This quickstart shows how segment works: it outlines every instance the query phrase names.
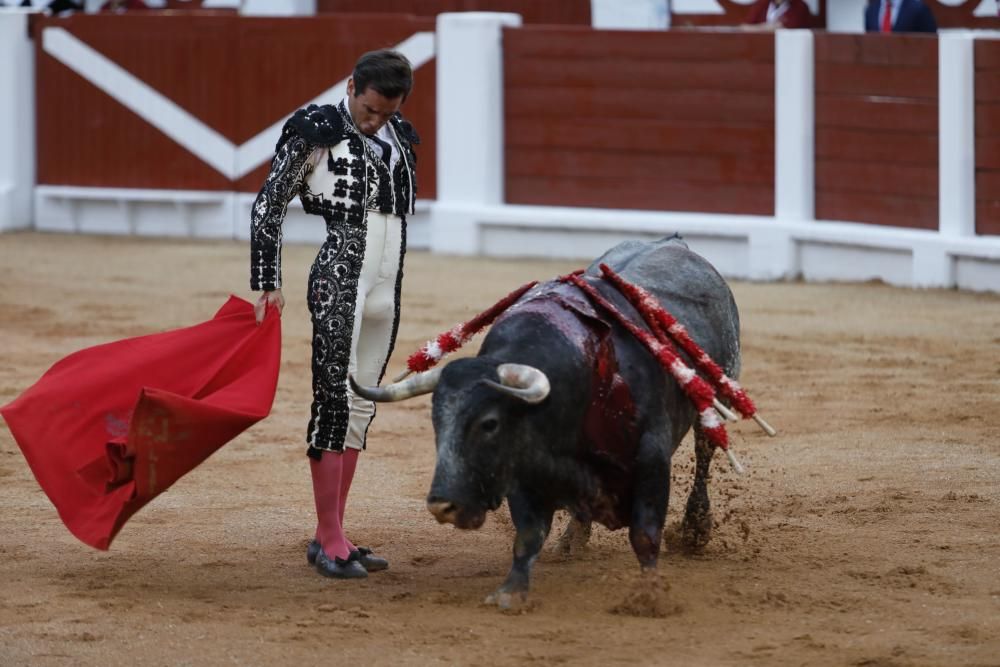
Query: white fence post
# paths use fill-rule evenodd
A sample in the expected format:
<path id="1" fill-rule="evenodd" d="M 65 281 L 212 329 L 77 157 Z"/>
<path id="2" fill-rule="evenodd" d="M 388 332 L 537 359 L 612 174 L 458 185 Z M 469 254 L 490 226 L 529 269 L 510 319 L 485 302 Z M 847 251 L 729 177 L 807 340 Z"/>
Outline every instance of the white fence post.
<path id="1" fill-rule="evenodd" d="M 30 227 L 32 223 L 32 192 L 35 181 L 35 118 L 33 45 L 28 35 L 28 20 L 30 11 L 15 9 L 0 9 L 0 145 L 3 149 L 0 153 L 0 231 Z"/>
<path id="2" fill-rule="evenodd" d="M 942 238 L 953 239 L 969 238 L 975 236 L 975 149 L 974 38 L 970 32 L 945 32 L 938 37 L 939 151 L 939 215 L 938 232 Z M 928 287 L 950 287 L 956 284 L 955 261 L 946 244 L 938 242 L 926 242 L 913 246 L 913 285 Z"/>
<path id="3" fill-rule="evenodd" d="M 777 218 L 802 221 L 813 220 L 815 216 L 815 121 L 814 44 L 812 32 L 807 30 L 784 30 L 775 32 L 775 214 Z"/>
<path id="4" fill-rule="evenodd" d="M 938 37 L 939 53 L 939 232 L 949 236 L 969 237 L 975 235 L 975 99 L 974 38 L 970 32 L 947 32 Z"/>
<path id="5" fill-rule="evenodd" d="M 774 168 L 775 218 L 779 222 L 809 223 L 815 219 L 815 122 L 814 43 L 812 32 L 807 30 L 780 30 L 775 32 L 775 159 Z M 762 226 L 750 236 L 750 274 L 752 278 L 765 280 L 789 277 L 798 272 L 795 246 L 789 232 L 782 226 L 775 225 L 772 230 Z"/>
<path id="6" fill-rule="evenodd" d="M 502 28 L 521 26 L 521 17 L 516 14 L 482 12 L 442 13 L 437 17 L 437 202 L 431 207 L 431 251 L 458 254 L 476 254 L 479 250 L 476 208 L 501 205 L 504 198 L 504 124 Z"/>

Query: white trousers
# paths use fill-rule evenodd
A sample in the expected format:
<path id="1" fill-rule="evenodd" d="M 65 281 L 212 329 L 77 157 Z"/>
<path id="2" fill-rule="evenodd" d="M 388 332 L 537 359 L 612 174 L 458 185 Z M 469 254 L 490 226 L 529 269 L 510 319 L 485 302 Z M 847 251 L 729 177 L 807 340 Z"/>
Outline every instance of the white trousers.
<path id="1" fill-rule="evenodd" d="M 401 217 L 368 211 L 365 252 L 356 298 L 349 367 L 349 372 L 362 385 L 375 386 L 389 355 L 397 304 L 396 286 L 398 274 L 401 269 L 402 222 Z M 368 428 L 375 414 L 375 403 L 358 396 L 348 386 L 349 422 L 345 440 L 345 448 L 363 449 Z"/>

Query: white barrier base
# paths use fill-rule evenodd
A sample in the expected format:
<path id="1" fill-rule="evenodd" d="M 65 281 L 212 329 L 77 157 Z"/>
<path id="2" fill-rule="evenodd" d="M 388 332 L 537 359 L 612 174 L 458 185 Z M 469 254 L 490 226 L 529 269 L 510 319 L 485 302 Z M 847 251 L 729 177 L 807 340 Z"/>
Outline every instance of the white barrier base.
<path id="1" fill-rule="evenodd" d="M 30 215 L 26 212 L 30 210 L 30 199 L 26 203 L 21 189 L 7 183 L 0 183 L 0 232 L 30 228 Z"/>
<path id="2" fill-rule="evenodd" d="M 95 188 L 71 186 L 37 186 L 34 192 L 35 228 L 41 231 L 175 237 L 249 239 L 250 209 L 256 194 L 229 192 L 130 189 L 122 188 Z M 325 225 L 319 217 L 305 214 L 297 198 L 290 204 L 284 226 L 285 242 L 316 244 L 322 243 L 326 237 Z M 429 248 L 429 218 L 430 202 L 419 199 L 416 203 L 416 214 L 408 219 L 408 247 L 418 249 Z M 0 213 L 4 210 L 4 192 L 0 189 Z"/>
<path id="3" fill-rule="evenodd" d="M 881 280 L 894 285 L 917 287 L 954 287 L 971 290 L 1000 292 L 1000 236 L 961 237 L 926 231 L 842 222 L 777 220 L 773 217 L 535 206 L 481 206 L 420 200 L 408 226 L 408 247 L 441 253 L 501 257 L 533 257 L 589 260 L 623 239 L 652 239 L 679 232 L 691 246 L 731 278 L 761 280 L 804 279 L 814 281 L 846 281 Z M 249 239 L 249 213 L 255 194 L 244 193 L 92 188 L 61 186 L 35 187 L 35 227 L 41 231 L 203 238 Z M 284 240 L 289 243 L 320 244 L 326 237 L 325 225 L 315 216 L 305 215 L 297 199 L 290 205 L 284 225 Z"/>
<path id="4" fill-rule="evenodd" d="M 889 284 L 913 287 L 952 287 L 980 291 L 1000 291 L 1000 236 L 956 237 L 933 232 L 845 222 L 777 220 L 773 217 L 535 206 L 479 206 L 438 202 L 432 207 L 430 248 L 433 252 L 500 257 L 546 257 L 589 260 L 621 240 L 657 238 L 679 232 L 693 249 L 707 258 L 728 278 L 757 280 L 804 279 L 814 281 L 850 281 L 881 280 Z"/>
<path id="5" fill-rule="evenodd" d="M 300 201 L 296 198 L 289 205 L 283 225 L 283 242 L 315 245 L 322 244 L 326 239 L 326 229 L 324 221 L 318 216 L 306 214 L 302 208 Z M 418 199 L 415 204 L 416 214 L 407 217 L 407 247 L 411 249 L 428 249 L 430 244 L 430 211 L 432 202 Z M 236 193 L 236 225 L 233 238 L 249 240 L 249 231 L 250 209 L 257 195 L 248 193 Z"/>
<path id="6" fill-rule="evenodd" d="M 95 188 L 68 186 L 36 186 L 35 191 L 35 226 L 38 230 L 81 233 L 207 238 L 233 238 L 234 193 L 229 192 L 153 190 L 114 188 Z"/>

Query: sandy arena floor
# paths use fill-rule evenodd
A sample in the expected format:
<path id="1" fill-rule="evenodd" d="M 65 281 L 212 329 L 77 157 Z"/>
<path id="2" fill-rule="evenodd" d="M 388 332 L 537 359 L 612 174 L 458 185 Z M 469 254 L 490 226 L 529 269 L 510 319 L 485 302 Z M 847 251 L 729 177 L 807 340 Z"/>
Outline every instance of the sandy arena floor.
<path id="1" fill-rule="evenodd" d="M 507 573 L 512 531 L 504 509 L 474 533 L 441 527 L 423 507 L 435 460 L 428 397 L 380 408 L 348 505 L 348 534 L 390 558 L 391 568 L 360 583 L 326 580 L 306 566 L 304 550 L 314 524 L 309 474 L 302 441 L 309 405 L 309 324 L 303 297 L 312 248 L 286 247 L 283 367 L 272 415 L 230 444 L 133 518 L 108 553 L 94 551 L 71 536 L 34 480 L 7 429 L 0 429 L 0 665 L 667 665 L 816 665 L 901 666 L 1000 665 L 1000 297 L 946 291 L 912 291 L 879 285 L 734 284 L 743 319 L 744 383 L 780 436 L 770 440 L 748 421 L 729 429 L 749 474 L 736 479 L 717 455 L 711 489 L 718 529 L 703 554 L 683 554 L 668 537 L 653 611 L 628 604 L 643 589 L 625 531 L 596 530 L 589 549 L 573 560 L 546 549 L 536 567 L 532 603 L 520 613 L 505 613 L 479 604 Z M 0 235 L 0 404 L 12 399 L 62 356 L 92 344 L 194 324 L 209 318 L 231 292 L 248 298 L 246 246 L 235 242 L 161 241 L 29 234 Z M 528 279 L 546 279 L 584 262 L 494 261 L 435 257 L 414 251 L 408 255 L 403 322 L 390 374 L 427 338 L 461 321 Z M 678 522 L 690 483 L 692 451 L 688 441 L 676 457 L 669 525 Z"/>

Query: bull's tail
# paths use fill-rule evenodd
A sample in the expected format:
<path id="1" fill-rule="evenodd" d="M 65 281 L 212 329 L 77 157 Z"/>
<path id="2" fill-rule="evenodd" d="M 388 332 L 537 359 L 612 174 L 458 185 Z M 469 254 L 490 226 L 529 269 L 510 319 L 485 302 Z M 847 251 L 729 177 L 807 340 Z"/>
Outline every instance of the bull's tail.
<path id="1" fill-rule="evenodd" d="M 654 242 L 652 245 L 667 245 L 665 244 L 677 245 L 689 249 L 688 245 L 679 232 L 675 232 L 671 235 Z"/>

